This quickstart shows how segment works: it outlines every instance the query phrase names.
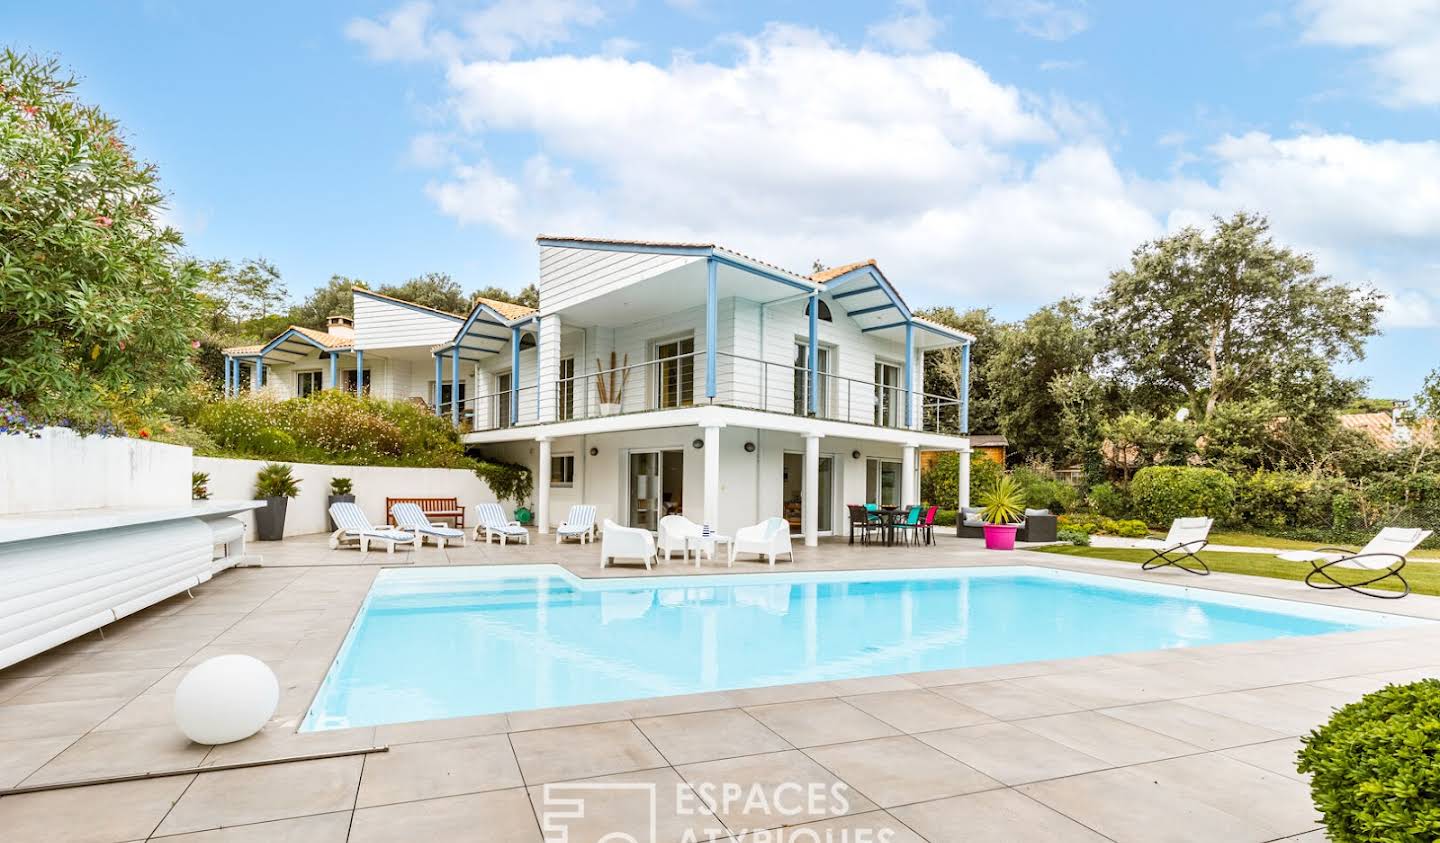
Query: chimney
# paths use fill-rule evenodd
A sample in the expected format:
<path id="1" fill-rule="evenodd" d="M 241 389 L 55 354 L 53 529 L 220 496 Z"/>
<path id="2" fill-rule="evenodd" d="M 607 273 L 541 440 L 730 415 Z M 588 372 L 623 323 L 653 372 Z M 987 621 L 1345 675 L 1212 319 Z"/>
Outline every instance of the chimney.
<path id="1" fill-rule="evenodd" d="M 353 339 L 354 335 L 354 321 L 352 317 L 337 314 L 327 317 L 327 332 L 331 335 L 348 339 Z"/>

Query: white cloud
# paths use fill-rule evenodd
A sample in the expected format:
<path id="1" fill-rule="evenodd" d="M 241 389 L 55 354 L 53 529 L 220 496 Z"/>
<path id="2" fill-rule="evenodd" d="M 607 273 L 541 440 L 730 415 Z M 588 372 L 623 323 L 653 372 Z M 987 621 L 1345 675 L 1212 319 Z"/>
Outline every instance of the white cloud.
<path id="1" fill-rule="evenodd" d="M 1046 40 L 1057 41 L 1065 40 L 1087 29 L 1089 25 L 1088 15 L 1083 11 L 1084 3 L 1066 3 L 1047 0 L 990 0 L 987 6 L 987 13 L 992 17 L 1010 20 L 1020 32 Z"/>
<path id="2" fill-rule="evenodd" d="M 1299 0 L 1297 11 L 1305 26 L 1302 37 L 1306 42 L 1369 51 L 1367 64 L 1376 77 L 1380 101 L 1396 107 L 1440 105 L 1440 3 L 1433 0 Z"/>
<path id="3" fill-rule="evenodd" d="M 429 2 L 410 2 L 376 20 L 356 17 L 345 26 L 346 36 L 364 45 L 373 59 L 411 61 L 432 58 L 459 60 L 478 56 L 504 59 L 523 49 L 545 49 L 570 40 L 576 28 L 595 26 L 605 18 L 604 10 L 593 0 L 497 0 L 489 5 L 476 11 L 460 13 L 454 21 L 433 21 L 435 9 Z"/>
<path id="4" fill-rule="evenodd" d="M 520 220 L 522 197 L 520 186 L 516 182 L 497 173 L 488 161 L 475 165 L 457 165 L 444 182 L 432 182 L 426 186 L 426 193 L 443 213 L 463 223 L 478 223 L 491 225 L 508 234 L 520 234 L 518 226 Z"/>
<path id="5" fill-rule="evenodd" d="M 943 27 L 942 22 L 930 14 L 926 0 L 899 0 L 895 17 L 872 25 L 867 28 L 867 36 L 870 40 L 903 52 L 919 52 L 931 49 L 933 40 L 937 37 Z"/>

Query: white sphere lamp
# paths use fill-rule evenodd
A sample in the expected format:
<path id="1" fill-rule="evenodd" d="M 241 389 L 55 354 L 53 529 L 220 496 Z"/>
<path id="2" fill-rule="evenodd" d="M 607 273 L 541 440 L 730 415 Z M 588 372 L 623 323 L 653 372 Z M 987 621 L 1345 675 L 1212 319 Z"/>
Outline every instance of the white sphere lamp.
<path id="1" fill-rule="evenodd" d="M 266 664 L 251 656 L 235 654 L 214 657 L 194 667 L 180 682 L 175 692 L 174 707 L 177 726 L 189 739 L 199 744 L 224 744 L 244 739 L 258 732 L 273 715 L 279 703 L 279 685 L 276 676 Z"/>

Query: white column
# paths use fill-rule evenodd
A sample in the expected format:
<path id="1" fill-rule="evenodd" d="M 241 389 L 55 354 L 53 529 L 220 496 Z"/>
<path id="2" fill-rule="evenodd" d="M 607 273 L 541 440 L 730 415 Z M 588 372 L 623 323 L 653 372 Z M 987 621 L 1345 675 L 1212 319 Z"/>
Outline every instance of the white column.
<path id="1" fill-rule="evenodd" d="M 261 388 L 261 382 L 263 362 L 257 359 L 252 366 L 251 393 L 258 394 Z"/>
<path id="2" fill-rule="evenodd" d="M 917 499 L 917 446 L 913 444 L 905 444 L 902 451 L 902 469 L 901 506 L 907 506 L 919 503 Z"/>
<path id="3" fill-rule="evenodd" d="M 704 433 L 703 451 L 704 465 L 704 489 L 703 512 L 704 522 L 718 529 L 720 502 L 720 425 L 708 425 L 702 428 Z"/>
<path id="4" fill-rule="evenodd" d="M 549 534 L 549 510 L 551 479 L 551 460 L 552 440 L 547 437 L 538 438 L 538 460 L 536 486 L 536 516 L 539 534 Z"/>
<path id="5" fill-rule="evenodd" d="M 538 383 L 539 387 L 538 404 L 539 422 L 554 422 L 558 417 L 558 380 L 562 340 L 562 323 L 559 315 L 546 315 L 540 327 L 537 349 Z M 578 381 L 573 386 L 584 389 L 584 381 Z"/>
<path id="6" fill-rule="evenodd" d="M 970 487 L 971 451 L 967 449 L 959 452 L 959 487 L 958 491 L 959 507 L 963 509 L 970 506 Z"/>
<path id="7" fill-rule="evenodd" d="M 819 445 L 821 434 L 806 433 L 804 437 L 805 443 L 803 484 L 802 491 L 802 527 L 805 547 L 813 547 L 818 545 Z"/>

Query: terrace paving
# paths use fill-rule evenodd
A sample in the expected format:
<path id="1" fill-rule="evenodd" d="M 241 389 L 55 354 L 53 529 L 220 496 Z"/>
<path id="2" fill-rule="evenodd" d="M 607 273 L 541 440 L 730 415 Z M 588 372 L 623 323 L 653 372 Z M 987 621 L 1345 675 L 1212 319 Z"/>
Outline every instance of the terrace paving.
<path id="1" fill-rule="evenodd" d="M 846 785 L 844 805 L 832 800 L 798 816 L 769 805 L 726 804 L 716 817 L 684 812 L 662 798 L 655 838 L 764 841 L 824 839 L 862 841 L 889 828 L 891 842 L 983 840 L 1323 840 L 1305 781 L 1292 767 L 1299 739 L 1333 710 L 1384 684 L 1440 675 L 1440 624 L 1318 636 L 741 690 L 305 734 L 295 732 L 377 571 L 384 565 L 559 563 L 583 577 L 647 575 L 641 566 L 599 567 L 597 545 L 486 545 L 387 554 L 328 549 L 322 535 L 257 545 L 265 567 L 230 570 L 198 589 L 0 672 L 0 788 L 182 769 L 183 775 L 0 797 L 0 836 L 7 841 L 237 841 L 543 840 L 539 816 L 547 784 L 583 780 L 615 787 L 604 795 L 587 794 L 587 818 L 571 825 L 570 841 L 591 841 L 610 831 L 648 832 L 646 816 L 622 786 L 653 784 L 666 794 L 682 784 Z M 1173 570 L 1141 575 L 1137 566 L 1032 553 L 988 554 L 975 543 L 942 536 L 937 547 L 878 550 L 830 539 L 776 571 L 1017 564 L 1050 567 L 1440 619 L 1440 599 L 1415 595 L 1392 603 L 1316 591 L 1294 582 L 1220 574 L 1201 579 Z M 272 666 L 282 685 L 281 706 L 266 729 L 250 740 L 219 747 L 190 745 L 173 726 L 170 695 L 187 669 L 211 656 L 233 652 L 252 654 Z M 207 767 L 372 747 L 389 751 L 226 770 Z M 699 573 L 769 571 L 768 565 L 742 561 L 733 568 L 706 561 Z M 650 575 L 694 574 L 697 568 L 675 559 Z M 765 829 L 794 824 L 786 838 Z"/>

